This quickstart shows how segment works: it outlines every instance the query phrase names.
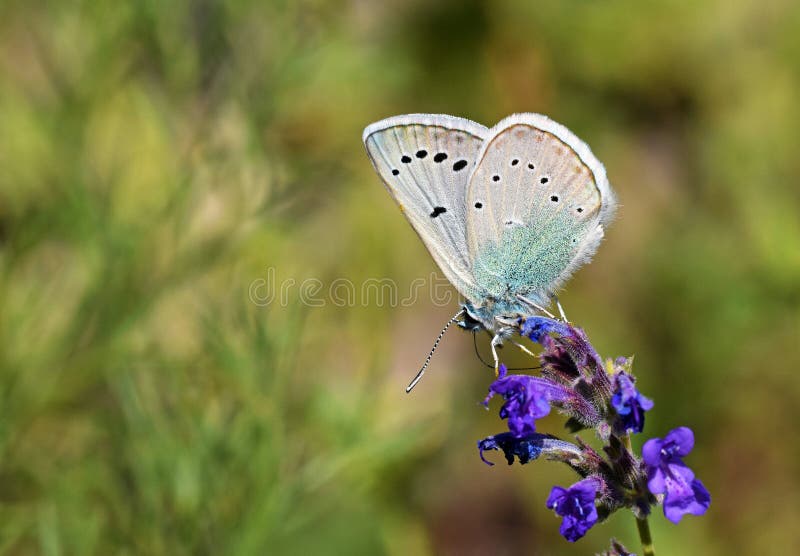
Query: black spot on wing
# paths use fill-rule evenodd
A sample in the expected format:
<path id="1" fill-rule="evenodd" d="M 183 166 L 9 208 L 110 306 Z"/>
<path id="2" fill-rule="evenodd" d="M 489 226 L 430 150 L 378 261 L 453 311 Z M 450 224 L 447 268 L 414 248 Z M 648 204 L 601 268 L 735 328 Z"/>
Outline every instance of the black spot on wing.
<path id="1" fill-rule="evenodd" d="M 410 163 L 412 159 L 408 156 L 407 155 L 403 155 L 401 158 L 401 162 L 406 164 Z"/>
<path id="2" fill-rule="evenodd" d="M 392 169 L 391 173 L 396 176 L 397 175 L 400 173 L 398 169 Z"/>
<path id="3" fill-rule="evenodd" d="M 447 154 L 443 152 L 441 152 L 436 154 L 433 158 L 434 162 L 438 163 L 442 162 L 448 158 Z"/>
<path id="4" fill-rule="evenodd" d="M 434 208 L 430 215 L 431 218 L 435 218 L 439 216 L 439 215 L 447 212 L 445 207 L 435 207 Z"/>
<path id="5" fill-rule="evenodd" d="M 454 163 L 452 169 L 453 167 L 453 171 L 459 171 L 465 168 L 468 164 L 466 160 L 462 159 Z"/>
<path id="6" fill-rule="evenodd" d="M 428 153 L 426 150 L 420 150 L 416 152 L 416 156 L 417 158 L 422 159 L 426 157 Z"/>

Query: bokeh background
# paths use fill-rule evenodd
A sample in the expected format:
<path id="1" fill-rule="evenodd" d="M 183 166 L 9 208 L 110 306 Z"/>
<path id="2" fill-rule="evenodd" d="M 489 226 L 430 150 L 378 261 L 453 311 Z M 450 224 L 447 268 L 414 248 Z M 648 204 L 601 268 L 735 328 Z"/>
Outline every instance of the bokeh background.
<path id="1" fill-rule="evenodd" d="M 572 483 L 570 471 L 550 463 L 487 467 L 478 460 L 475 441 L 503 429 L 495 408 L 488 414 L 478 405 L 492 376 L 474 356 L 470 334 L 450 332 L 421 386 L 409 397 L 402 390 L 456 304 L 440 307 L 424 296 L 410 306 L 357 302 L 339 307 L 328 297 L 321 308 L 301 302 L 301 281 L 394 279 L 402 293 L 435 270 L 434 264 L 375 176 L 360 141 L 366 123 L 407 112 L 444 112 L 491 124 L 512 112 L 545 112 L 583 138 L 605 164 L 622 206 L 594 262 L 577 273 L 561 297 L 567 311 L 606 356 L 635 354 L 641 389 L 655 400 L 644 438 L 687 424 L 695 430 L 698 444 L 688 460 L 714 496 L 709 514 L 671 525 L 657 512 L 651 523 L 660 554 L 791 554 L 800 552 L 800 443 L 797 426 L 800 398 L 800 6 L 791 0 L 444 1 L 156 2 L 8 2 L 0 4 L 0 554 L 500 554 L 588 554 L 605 548 L 611 535 L 639 549 L 632 516 L 620 512 L 573 546 L 558 536 L 558 519 L 543 507 L 551 485 Z M 272 268 L 277 284 L 295 282 L 281 301 L 253 303 L 251 288 L 268 280 Z M 555 416 L 541 427 L 564 435 Z"/>

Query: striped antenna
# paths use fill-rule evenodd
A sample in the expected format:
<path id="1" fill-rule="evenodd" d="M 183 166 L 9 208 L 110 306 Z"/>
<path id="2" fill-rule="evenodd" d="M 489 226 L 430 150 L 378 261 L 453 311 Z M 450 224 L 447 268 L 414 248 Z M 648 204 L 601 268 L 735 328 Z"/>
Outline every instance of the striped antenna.
<path id="1" fill-rule="evenodd" d="M 406 388 L 406 393 L 410 393 L 413 388 L 418 384 L 425 372 L 430 362 L 432 357 L 445 333 L 452 324 L 458 321 L 459 317 L 464 313 L 464 309 L 461 309 L 458 313 L 453 316 L 447 323 L 442 330 L 435 341 L 424 363 L 419 371 L 414 378 Z"/>

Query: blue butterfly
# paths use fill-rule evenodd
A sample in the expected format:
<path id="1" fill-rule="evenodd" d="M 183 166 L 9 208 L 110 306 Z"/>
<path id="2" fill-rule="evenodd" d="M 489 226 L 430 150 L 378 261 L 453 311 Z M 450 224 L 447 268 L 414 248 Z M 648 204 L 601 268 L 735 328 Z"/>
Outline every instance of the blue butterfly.
<path id="1" fill-rule="evenodd" d="M 363 132 L 363 140 L 375 169 L 446 277 L 468 301 L 450 322 L 472 330 L 484 329 L 493 334 L 492 350 L 498 367 L 497 346 L 516 329 L 520 320 L 538 313 L 549 314 L 546 307 L 573 272 L 592 258 L 616 209 L 616 201 L 604 168 L 585 143 L 561 125 L 543 115 L 528 113 L 511 115 L 490 129 L 469 120 L 446 115 L 415 114 L 392 117 L 369 125 Z M 409 386 L 408 391 L 419 381 L 431 356 Z"/>

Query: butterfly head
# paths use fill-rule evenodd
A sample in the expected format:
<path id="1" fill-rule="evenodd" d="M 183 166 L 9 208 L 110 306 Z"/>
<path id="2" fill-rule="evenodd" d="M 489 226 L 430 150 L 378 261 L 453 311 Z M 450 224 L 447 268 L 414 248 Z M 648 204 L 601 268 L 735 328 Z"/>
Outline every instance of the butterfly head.
<path id="1" fill-rule="evenodd" d="M 458 324 L 459 327 L 470 332 L 478 332 L 485 329 L 485 327 L 481 320 L 476 316 L 472 316 L 475 314 L 475 310 L 471 303 L 466 303 L 463 307 L 464 312 L 463 313 L 462 319 Z"/>
<path id="2" fill-rule="evenodd" d="M 458 324 L 461 328 L 470 331 L 486 330 L 494 334 L 511 329 L 517 328 L 520 322 L 535 313 L 522 303 L 505 300 L 495 300 L 490 298 L 484 300 L 480 306 L 468 301 L 463 307 L 464 311 L 462 321 Z"/>

